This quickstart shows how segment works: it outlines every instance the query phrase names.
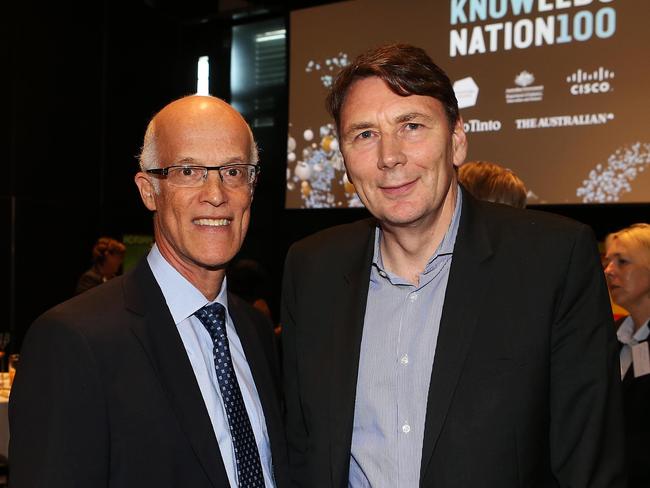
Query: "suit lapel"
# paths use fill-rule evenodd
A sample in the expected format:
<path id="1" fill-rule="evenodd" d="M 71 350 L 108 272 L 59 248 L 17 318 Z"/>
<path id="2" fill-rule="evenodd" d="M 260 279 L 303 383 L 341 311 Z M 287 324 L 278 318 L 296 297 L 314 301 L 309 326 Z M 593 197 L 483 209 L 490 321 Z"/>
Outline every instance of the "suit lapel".
<path id="1" fill-rule="evenodd" d="M 140 316 L 131 327 L 149 358 L 176 415 L 179 423 L 207 476 L 215 487 L 222 486 L 227 479 L 223 463 L 210 419 L 187 354 L 159 287 L 145 259 L 143 259 L 131 275 L 126 278 L 124 286 L 125 299 L 128 309 Z"/>
<path id="2" fill-rule="evenodd" d="M 280 412 L 278 407 L 279 403 L 278 393 L 274 386 L 275 384 L 269 368 L 268 360 L 261 344 L 260 332 L 254 329 L 257 324 L 254 324 L 242 309 L 238 299 L 229 293 L 228 300 L 228 311 L 232 319 L 246 356 L 247 362 L 251 371 L 260 399 L 266 417 L 274 420 L 281 417 Z"/>
<path id="3" fill-rule="evenodd" d="M 243 347 L 246 357 L 258 394 L 261 405 L 264 413 L 271 450 L 273 464 L 281 463 L 285 458 L 282 450 L 285 443 L 281 412 L 279 407 L 280 403 L 279 393 L 276 387 L 276 381 L 273 377 L 268 360 L 262 345 L 263 331 L 256 330 L 256 326 L 265 326 L 265 323 L 256 324 L 241 307 L 240 299 L 230 294 L 228 298 L 228 310 Z M 272 340 L 270 330 L 268 340 Z"/>
<path id="4" fill-rule="evenodd" d="M 463 206 L 444 303 L 428 396 L 420 479 L 424 478 L 443 425 L 470 346 L 486 290 L 489 285 L 488 259 L 493 252 L 485 225 L 477 214 L 479 210 L 475 202 L 467 193 L 463 191 Z"/>
<path id="5" fill-rule="evenodd" d="M 338 486 L 347 481 L 345 477 L 349 467 L 358 372 L 360 351 L 374 245 L 374 234 L 375 224 L 374 220 L 367 220 L 367 239 L 364 243 L 365 248 L 350 250 L 349 255 L 362 257 L 350 262 L 339 283 L 334 284 L 340 295 L 332 305 L 333 309 L 328 321 L 332 328 L 332 332 L 329 391 L 330 453 L 332 480 L 333 486 Z"/>

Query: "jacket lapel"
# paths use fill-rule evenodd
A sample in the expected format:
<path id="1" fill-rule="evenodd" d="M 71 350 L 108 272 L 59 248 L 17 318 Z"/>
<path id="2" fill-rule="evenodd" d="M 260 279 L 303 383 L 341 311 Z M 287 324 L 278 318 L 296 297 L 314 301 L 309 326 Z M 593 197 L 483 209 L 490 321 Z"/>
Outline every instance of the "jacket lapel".
<path id="1" fill-rule="evenodd" d="M 469 349 L 485 295 L 484 291 L 489 286 L 490 274 L 487 269 L 492 250 L 487 230 L 479 217 L 476 203 L 467 192 L 463 192 L 463 203 L 461 216 L 444 303 L 428 396 L 420 479 L 424 478 L 452 400 L 453 394 Z"/>
<path id="2" fill-rule="evenodd" d="M 273 378 L 269 363 L 270 358 L 265 353 L 261 340 L 265 340 L 263 331 L 256 330 L 256 326 L 265 326 L 265 323 L 256 324 L 242 308 L 239 297 L 228 294 L 228 310 L 243 347 L 246 357 L 259 397 L 260 402 L 264 413 L 274 467 L 286 461 L 284 451 L 284 435 L 280 405 L 279 392 L 276 387 L 278 380 Z M 272 340 L 270 331 L 266 340 Z"/>
<path id="3" fill-rule="evenodd" d="M 375 220 L 370 219 L 365 221 L 367 225 L 367 238 L 364 243 L 365 248 L 351 250 L 348 255 L 361 257 L 350 262 L 342 277 L 342 281 L 337 288 L 340 292 L 339 299 L 331 305 L 334 309 L 330 318 L 332 329 L 331 365 L 329 389 L 330 453 L 332 480 L 332 486 L 347 485 L 347 475 L 349 467 L 355 404 L 360 351 L 374 245 Z"/>
<path id="4" fill-rule="evenodd" d="M 223 485 L 226 478 L 225 470 L 214 431 L 192 368 L 184 347 L 160 289 L 145 259 L 144 258 L 124 281 L 125 301 L 129 310 L 141 317 L 130 326 L 141 344 L 159 378 L 163 388 L 177 417 L 178 421 L 207 476 L 215 487 Z"/>
<path id="5" fill-rule="evenodd" d="M 242 309 L 238 298 L 228 294 L 228 311 L 233 321 L 235 328 L 240 339 L 254 380 L 267 421 L 281 419 L 278 392 L 275 386 L 275 382 L 270 370 L 267 357 L 261 343 L 260 331 L 255 330 L 255 325 Z"/>

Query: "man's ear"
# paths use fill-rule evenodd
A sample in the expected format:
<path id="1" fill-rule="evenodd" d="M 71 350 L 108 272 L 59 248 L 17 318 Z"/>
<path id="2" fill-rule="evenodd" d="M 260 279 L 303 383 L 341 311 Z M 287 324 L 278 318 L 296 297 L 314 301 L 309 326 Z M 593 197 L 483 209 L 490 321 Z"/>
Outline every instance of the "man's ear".
<path id="1" fill-rule="evenodd" d="M 149 210 L 154 211 L 156 210 L 155 194 L 156 192 L 152 183 L 150 180 L 148 175 L 142 172 L 138 172 L 135 176 L 135 183 L 137 186 L 142 200 L 144 204 Z"/>
<path id="2" fill-rule="evenodd" d="M 452 158 L 454 166 L 459 167 L 466 159 L 468 145 L 465 130 L 464 132 L 464 123 L 461 116 L 459 116 L 454 128 L 452 135 Z"/>

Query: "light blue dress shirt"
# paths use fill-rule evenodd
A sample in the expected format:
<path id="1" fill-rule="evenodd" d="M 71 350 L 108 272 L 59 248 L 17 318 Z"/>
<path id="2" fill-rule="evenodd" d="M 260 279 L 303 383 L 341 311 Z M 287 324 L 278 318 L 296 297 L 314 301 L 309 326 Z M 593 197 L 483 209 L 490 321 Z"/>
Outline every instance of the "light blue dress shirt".
<path id="1" fill-rule="evenodd" d="M 459 190 L 451 223 L 442 241 L 419 277 L 419 283 L 415 285 L 385 269 L 380 252 L 381 228 L 376 229 L 375 244 L 361 345 L 354 417 L 349 480 L 349 488 L 418 488 L 419 482 L 428 394 L 443 305 L 460 217 L 463 193 Z"/>
<path id="2" fill-rule="evenodd" d="M 146 259 L 161 290 L 184 345 L 208 412 L 231 487 L 238 487 L 234 449 L 228 422 L 216 376 L 213 355 L 213 342 L 207 330 L 193 314 L 208 303 L 219 302 L 228 312 L 227 289 L 225 277 L 217 298 L 212 302 L 208 301 L 205 296 L 164 259 L 155 244 Z M 264 415 L 255 384 L 241 343 L 229 313 L 226 312 L 226 329 L 234 368 L 258 448 L 266 488 L 274 488 L 271 452 Z"/>

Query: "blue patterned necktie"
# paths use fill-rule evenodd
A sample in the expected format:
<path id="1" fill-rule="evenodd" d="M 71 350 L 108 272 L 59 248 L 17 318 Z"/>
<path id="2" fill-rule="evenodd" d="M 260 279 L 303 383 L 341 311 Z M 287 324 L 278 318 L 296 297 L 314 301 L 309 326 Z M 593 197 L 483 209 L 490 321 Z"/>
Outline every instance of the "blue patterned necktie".
<path id="1" fill-rule="evenodd" d="M 254 435 L 235 373 L 230 352 L 226 329 L 225 308 L 220 303 L 212 303 L 203 307 L 194 314 L 207 329 L 213 341 L 213 352 L 217 378 L 226 412 L 232 440 L 234 447 L 239 488 L 265 488 L 260 459 Z"/>

